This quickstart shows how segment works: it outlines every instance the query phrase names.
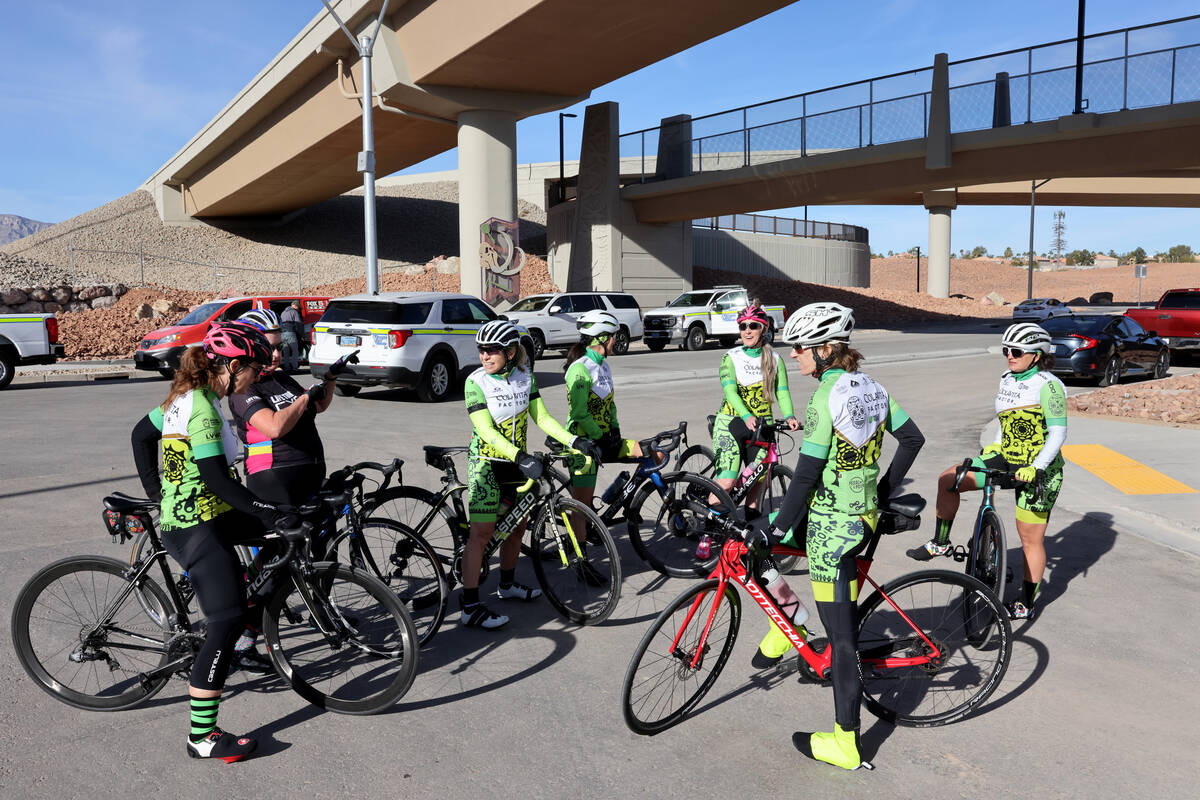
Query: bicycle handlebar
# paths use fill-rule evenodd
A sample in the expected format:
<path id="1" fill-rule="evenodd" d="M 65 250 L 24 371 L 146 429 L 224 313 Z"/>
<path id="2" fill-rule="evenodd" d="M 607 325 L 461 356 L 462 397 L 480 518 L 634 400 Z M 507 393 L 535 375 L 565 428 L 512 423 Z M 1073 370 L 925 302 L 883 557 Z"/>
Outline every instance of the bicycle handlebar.
<path id="1" fill-rule="evenodd" d="M 281 528 L 273 531 L 286 541 L 287 545 L 284 553 L 261 566 L 260 571 L 273 570 L 289 561 L 295 553 L 297 542 L 308 541 L 314 526 L 309 522 L 302 522 L 299 527 L 290 529 Z"/>

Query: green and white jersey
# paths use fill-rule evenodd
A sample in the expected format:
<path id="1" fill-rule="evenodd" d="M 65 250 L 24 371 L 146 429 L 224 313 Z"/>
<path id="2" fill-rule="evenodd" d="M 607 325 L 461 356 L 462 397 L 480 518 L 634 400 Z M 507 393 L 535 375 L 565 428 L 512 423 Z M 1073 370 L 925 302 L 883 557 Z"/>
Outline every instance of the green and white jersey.
<path id="1" fill-rule="evenodd" d="M 1034 368 L 1019 374 L 1006 372 L 1001 379 L 995 403 L 996 414 L 999 420 L 999 441 L 1003 458 L 1013 467 L 1030 466 L 1045 469 L 1057 458 L 1060 441 L 1056 441 L 1053 454 L 1043 451 L 1047 443 L 1050 427 L 1065 427 L 1067 414 L 1065 390 L 1061 380 L 1050 373 Z M 1065 435 L 1055 439 L 1065 439 Z M 1040 455 L 1050 456 L 1043 459 Z"/>
<path id="2" fill-rule="evenodd" d="M 804 440 L 801 453 L 826 461 L 821 480 L 810 498 L 810 506 L 821 511 L 847 515 L 865 515 L 877 511 L 878 463 L 885 431 L 895 431 L 907 421 L 908 417 L 882 385 L 864 373 L 832 369 L 821 374 L 820 383 L 806 410 Z"/>
<path id="3" fill-rule="evenodd" d="M 481 367 L 469 376 L 464 386 L 465 399 L 468 415 L 484 410 L 488 412 L 496 430 L 519 451 L 526 450 L 529 407 L 531 402 L 539 396 L 536 380 L 530 371 L 525 368 L 511 370 L 506 373 L 491 375 Z M 511 457 L 490 444 L 475 430 L 472 437 L 470 453 L 489 460 L 509 461 Z"/>
<path id="4" fill-rule="evenodd" d="M 610 367 L 605 357 L 588 348 L 585 354 L 570 365 L 565 375 L 569 406 L 568 430 L 572 433 L 596 440 L 610 431 L 619 429 L 616 412 L 614 386 Z"/>
<path id="5" fill-rule="evenodd" d="M 231 467 L 238 455 L 238 441 L 234 432 L 220 412 L 219 401 L 212 389 L 203 388 L 190 391 L 175 399 L 161 415 L 163 467 L 162 499 L 160 507 L 160 527 L 164 530 L 175 530 L 206 522 L 231 509 L 230 505 L 211 492 L 201 479 L 196 460 L 221 455 Z M 152 412 L 151 419 L 158 422 Z"/>
<path id="6" fill-rule="evenodd" d="M 720 414 L 745 418 L 752 416 L 762 419 L 772 419 L 772 409 L 764 394 L 762 367 L 762 349 L 739 346 L 731 349 L 723 356 L 720 371 L 720 377 L 726 399 L 720 409 Z M 784 418 L 792 416 L 793 412 L 785 364 L 779 355 L 775 353 L 776 375 L 775 394 Z"/>

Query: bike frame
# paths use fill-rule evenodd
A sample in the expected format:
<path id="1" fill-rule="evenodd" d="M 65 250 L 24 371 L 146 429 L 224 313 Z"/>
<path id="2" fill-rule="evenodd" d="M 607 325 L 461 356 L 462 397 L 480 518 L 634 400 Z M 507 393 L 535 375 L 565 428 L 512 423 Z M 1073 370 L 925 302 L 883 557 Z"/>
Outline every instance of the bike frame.
<path id="1" fill-rule="evenodd" d="M 665 496 L 666 486 L 661 476 L 662 468 L 667 465 L 667 460 L 657 464 L 652 455 L 640 457 L 637 468 L 619 494 L 600 515 L 601 520 L 607 525 L 611 525 L 615 523 L 619 514 L 644 484 L 646 480 L 650 480 L 658 490 L 661 495 Z"/>
<path id="2" fill-rule="evenodd" d="M 773 441 L 768 442 L 755 439 L 750 443 L 752 447 L 767 450 L 767 454 L 750 475 L 740 475 L 730 494 L 731 498 L 737 506 L 743 502 L 758 483 L 761 478 L 766 477 L 765 487 L 768 503 L 773 497 L 770 476 L 773 465 L 779 462 L 777 443 Z"/>

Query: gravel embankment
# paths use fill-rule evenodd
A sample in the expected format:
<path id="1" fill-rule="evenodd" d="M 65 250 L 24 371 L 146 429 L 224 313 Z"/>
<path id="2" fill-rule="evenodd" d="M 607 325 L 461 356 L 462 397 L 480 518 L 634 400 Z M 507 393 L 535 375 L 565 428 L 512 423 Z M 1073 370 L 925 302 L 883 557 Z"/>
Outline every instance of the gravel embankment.
<path id="1" fill-rule="evenodd" d="M 1189 425 L 1200 424 L 1200 373 L 1132 384 L 1119 384 L 1068 398 L 1068 407 L 1072 412 L 1090 415 L 1158 421 L 1170 424 Z"/>

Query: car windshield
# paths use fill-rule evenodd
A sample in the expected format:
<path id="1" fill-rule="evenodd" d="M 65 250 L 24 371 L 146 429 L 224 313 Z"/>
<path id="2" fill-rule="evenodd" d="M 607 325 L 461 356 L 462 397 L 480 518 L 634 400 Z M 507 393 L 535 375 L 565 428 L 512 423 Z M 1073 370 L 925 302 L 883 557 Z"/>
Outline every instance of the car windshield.
<path id="1" fill-rule="evenodd" d="M 205 321 L 214 315 L 218 311 L 226 306 L 228 301 L 219 301 L 204 304 L 193 310 L 183 317 L 177 324 L 180 325 L 191 325 L 198 324 Z"/>
<path id="2" fill-rule="evenodd" d="M 551 299 L 552 295 L 544 295 L 542 296 L 531 296 L 524 298 L 507 310 L 514 312 L 529 312 L 538 311 L 545 307 Z"/>
<path id="3" fill-rule="evenodd" d="M 709 291 L 702 292 L 690 292 L 682 294 L 670 303 L 667 307 L 706 306 L 715 292 Z"/>
<path id="4" fill-rule="evenodd" d="M 1049 334 L 1060 336 L 1077 333 L 1092 335 L 1102 332 L 1109 323 L 1113 321 L 1114 317 L 1106 315 L 1077 316 L 1069 316 L 1055 317 L 1045 320 L 1041 325 Z"/>

